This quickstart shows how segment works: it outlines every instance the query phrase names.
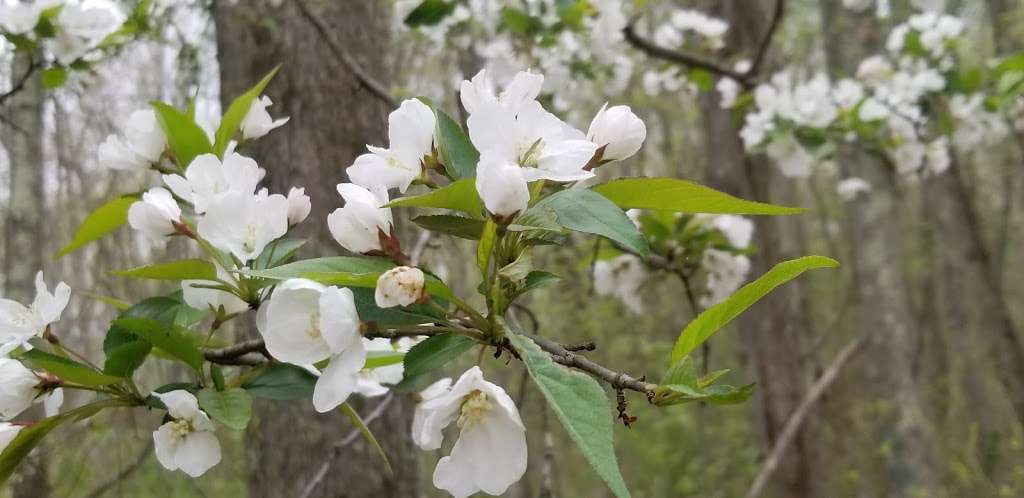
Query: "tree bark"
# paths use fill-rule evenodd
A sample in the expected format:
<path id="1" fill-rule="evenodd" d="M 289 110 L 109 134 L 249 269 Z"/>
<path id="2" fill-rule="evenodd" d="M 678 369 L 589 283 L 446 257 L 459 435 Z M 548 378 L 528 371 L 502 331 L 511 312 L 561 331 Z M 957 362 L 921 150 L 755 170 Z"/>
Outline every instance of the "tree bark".
<path id="1" fill-rule="evenodd" d="M 273 99 L 272 116 L 289 116 L 291 121 L 246 149 L 268 173 L 266 183 L 273 192 L 286 193 L 289 186 L 304 186 L 314 208 L 301 233 L 313 240 L 306 252 L 321 254 L 337 253 L 340 249 L 326 230 L 326 215 L 342 203 L 334 185 L 346 181 L 345 170 L 367 144 L 385 144 L 388 108 L 363 88 L 350 67 L 340 62 L 294 1 L 244 0 L 216 3 L 218 54 L 220 63 L 222 105 L 226 105 L 279 63 L 282 69 L 266 93 Z M 308 400 L 288 403 L 258 403 L 257 414 L 249 432 L 250 497 L 300 496 L 334 446 L 352 427 L 341 413 L 315 414 Z M 378 455 L 362 438 L 347 446 L 309 497 L 409 497 L 417 495 L 417 469 L 415 453 L 408 435 L 412 411 L 410 401 L 400 396 L 371 427 L 383 445 L 395 470 L 395 477 L 387 476 Z M 336 44 L 345 48 L 362 71 L 386 85 L 389 76 L 384 64 L 389 44 L 387 5 L 383 2 L 330 2 L 305 0 L 307 8 L 328 26 Z M 376 404 L 355 398 L 350 400 L 360 414 Z"/>

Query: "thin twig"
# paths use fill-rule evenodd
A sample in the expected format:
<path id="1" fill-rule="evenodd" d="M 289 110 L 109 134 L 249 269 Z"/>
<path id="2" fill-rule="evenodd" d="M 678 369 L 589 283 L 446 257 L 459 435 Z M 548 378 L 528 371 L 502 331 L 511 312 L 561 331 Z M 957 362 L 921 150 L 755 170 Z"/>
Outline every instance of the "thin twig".
<path id="1" fill-rule="evenodd" d="M 0 105 L 2 105 L 9 99 L 19 92 L 23 90 L 27 82 L 32 75 L 39 67 L 39 62 L 34 59 L 31 59 L 28 66 L 25 71 L 18 80 L 16 80 L 11 88 L 7 91 L 1 94 L 0 95 Z"/>
<path id="2" fill-rule="evenodd" d="M 561 344 L 539 336 L 527 334 L 541 349 L 550 354 L 555 362 L 571 368 L 583 371 L 609 384 L 614 388 L 621 388 L 643 393 L 649 397 L 653 397 L 656 384 L 647 383 L 642 379 L 638 379 L 622 372 L 615 371 L 594 362 L 579 354 L 566 350 Z"/>
<path id="3" fill-rule="evenodd" d="M 777 468 L 786 451 L 795 439 L 810 410 L 837 378 L 840 371 L 847 362 L 860 348 L 864 341 L 859 337 L 847 344 L 836 356 L 832 362 L 809 390 L 793 413 L 786 422 L 769 456 L 765 461 L 760 471 L 746 494 L 744 498 L 758 498 Z"/>
<path id="4" fill-rule="evenodd" d="M 391 108 L 397 107 L 397 103 L 385 86 L 360 67 L 348 52 L 335 41 L 330 34 L 330 29 L 314 14 L 310 10 L 304 0 L 296 0 L 295 4 L 301 13 L 312 25 L 334 55 L 352 74 L 364 88 Z"/>
<path id="5" fill-rule="evenodd" d="M 202 350 L 206 360 L 212 363 L 231 365 L 260 365 L 268 355 L 263 339 L 252 339 L 222 348 L 206 348 Z M 387 329 L 369 331 L 362 335 L 369 339 L 377 338 L 396 339 L 406 337 L 431 336 L 451 330 L 443 327 L 415 327 L 401 330 Z M 256 357 L 257 352 L 262 358 Z"/>
<path id="6" fill-rule="evenodd" d="M 682 52 L 662 47 L 642 37 L 635 32 L 634 24 L 630 23 L 623 30 L 626 41 L 635 48 L 652 57 L 666 60 L 689 67 L 705 70 L 717 75 L 732 78 L 748 89 L 754 86 L 753 82 L 750 78 L 748 73 L 741 73 L 730 68 L 721 66 L 713 62 L 701 59 Z"/>
<path id="7" fill-rule="evenodd" d="M 776 0 L 775 8 L 769 25 L 764 37 L 758 47 L 757 51 L 750 67 L 745 76 L 751 79 L 756 77 L 765 58 L 772 41 L 780 25 L 785 13 L 785 0 Z"/>

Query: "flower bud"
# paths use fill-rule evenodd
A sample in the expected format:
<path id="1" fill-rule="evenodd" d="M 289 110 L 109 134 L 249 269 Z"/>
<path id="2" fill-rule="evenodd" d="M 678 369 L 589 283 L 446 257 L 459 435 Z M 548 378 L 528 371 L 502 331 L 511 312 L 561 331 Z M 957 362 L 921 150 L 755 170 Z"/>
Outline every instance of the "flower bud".
<path id="1" fill-rule="evenodd" d="M 298 224 L 307 218 L 311 211 L 311 204 L 309 196 L 304 193 L 304 188 L 292 187 L 287 195 L 288 207 L 288 222 L 291 227 Z"/>
<path id="2" fill-rule="evenodd" d="M 401 266 L 387 271 L 378 278 L 375 294 L 375 299 L 377 306 L 384 308 L 398 306 L 407 306 L 416 302 L 423 296 L 424 286 L 424 273 L 417 268 Z"/>
<path id="3" fill-rule="evenodd" d="M 9 420 L 18 415 L 31 406 L 35 398 L 40 392 L 38 388 L 40 380 L 33 372 L 16 360 L 5 358 L 0 358 L 0 419 Z"/>
<path id="4" fill-rule="evenodd" d="M 290 118 L 287 117 L 274 120 L 270 115 L 266 108 L 273 104 L 269 97 L 263 95 L 253 101 L 246 115 L 241 124 L 242 135 L 245 140 L 256 139 L 265 135 L 274 129 L 287 123 Z"/>
<path id="5" fill-rule="evenodd" d="M 530 197 L 529 188 L 522 174 L 521 168 L 514 164 L 483 156 L 478 164 L 475 183 L 477 191 L 487 210 L 494 215 L 502 217 L 509 217 L 527 209 Z"/>
<path id="6" fill-rule="evenodd" d="M 177 231 L 175 223 L 180 222 L 181 210 L 169 192 L 162 188 L 156 187 L 143 194 L 142 201 L 133 203 L 129 209 L 128 216 L 128 221 L 132 228 L 138 230 L 151 239 L 159 241 Z"/>
<path id="7" fill-rule="evenodd" d="M 602 161 L 616 161 L 630 157 L 638 151 L 646 138 L 646 127 L 642 120 L 635 115 L 628 106 L 614 106 L 609 109 L 606 103 L 593 119 L 588 130 L 587 138 L 600 147 L 604 147 Z"/>
<path id="8" fill-rule="evenodd" d="M 379 233 L 391 234 L 392 217 L 390 208 L 382 208 L 388 201 L 387 192 L 382 189 L 369 190 L 363 187 L 349 183 L 344 183 L 337 186 L 338 191 L 345 201 L 344 207 L 337 209 L 328 216 L 328 228 L 337 242 L 346 249 L 355 253 L 364 253 L 382 250 Z"/>

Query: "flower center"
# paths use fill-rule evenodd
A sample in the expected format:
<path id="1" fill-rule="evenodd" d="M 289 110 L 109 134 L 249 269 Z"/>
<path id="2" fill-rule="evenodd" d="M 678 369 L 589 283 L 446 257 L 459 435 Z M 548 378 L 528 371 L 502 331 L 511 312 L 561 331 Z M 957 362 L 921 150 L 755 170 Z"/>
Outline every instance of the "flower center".
<path id="1" fill-rule="evenodd" d="M 194 431 L 194 428 L 190 420 L 181 419 L 170 422 L 170 429 L 173 436 L 180 439 L 184 438 Z"/>
<path id="2" fill-rule="evenodd" d="M 520 157 L 520 166 L 532 168 L 538 167 L 538 159 L 543 147 L 543 138 L 539 138 L 527 147 L 526 150 L 521 152 Z"/>
<path id="3" fill-rule="evenodd" d="M 461 408 L 461 412 L 457 422 L 458 426 L 461 428 L 480 422 L 484 417 L 492 408 L 492 403 L 487 399 L 487 395 L 479 390 L 475 390 L 464 398 Z"/>
<path id="4" fill-rule="evenodd" d="M 248 225 L 245 240 L 243 244 L 243 247 L 246 251 L 251 252 L 255 250 L 256 240 L 256 227 L 253 225 Z"/>
<path id="5" fill-rule="evenodd" d="M 306 331 L 307 336 L 312 339 L 317 339 L 321 338 L 322 334 L 320 328 L 320 312 L 315 312 L 310 315 L 309 327 Z"/>

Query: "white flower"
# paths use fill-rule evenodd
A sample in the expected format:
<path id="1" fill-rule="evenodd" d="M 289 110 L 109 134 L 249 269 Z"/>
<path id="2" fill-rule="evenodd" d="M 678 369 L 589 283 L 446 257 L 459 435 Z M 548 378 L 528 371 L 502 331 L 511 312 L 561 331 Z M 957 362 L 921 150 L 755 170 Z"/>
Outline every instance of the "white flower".
<path id="1" fill-rule="evenodd" d="M 864 12 L 868 9 L 873 6 L 875 0 L 843 0 L 843 7 L 849 10 L 860 13 Z"/>
<path id="2" fill-rule="evenodd" d="M 25 426 L 4 422 L 0 422 L 0 453 L 2 453 L 6 448 L 16 437 Z"/>
<path id="3" fill-rule="evenodd" d="M 881 83 L 891 78 L 893 71 L 892 65 L 881 55 L 873 55 L 861 61 L 856 72 L 856 78 L 869 84 L 876 84 Z"/>
<path id="4" fill-rule="evenodd" d="M 214 432 L 215 428 L 208 415 L 199 408 L 197 398 L 186 390 L 177 390 L 164 393 L 152 393 L 161 400 L 167 408 L 168 413 L 174 420 L 161 425 L 153 434 L 155 453 L 160 464 L 169 470 L 181 470 L 192 477 L 198 477 L 221 461 L 221 448 Z"/>
<path id="5" fill-rule="evenodd" d="M 722 77 L 718 81 L 715 88 L 720 93 L 720 107 L 723 109 L 729 109 L 734 106 L 741 90 L 739 83 L 734 79 L 726 77 Z"/>
<path id="6" fill-rule="evenodd" d="M 288 229 L 288 200 L 280 194 L 267 195 L 265 191 L 255 194 L 232 191 L 214 197 L 209 204 L 206 214 L 198 222 L 198 233 L 216 248 L 231 253 L 243 262 L 255 259 L 270 242 L 284 235 Z"/>
<path id="7" fill-rule="evenodd" d="M 398 188 L 403 194 L 410 184 L 423 173 L 422 158 L 432 155 L 436 122 L 434 112 L 426 105 L 417 99 L 409 99 L 402 102 L 399 108 L 389 115 L 389 149 L 367 146 L 370 152 L 359 156 L 347 170 L 350 180 L 354 183 L 369 189 L 382 188 L 386 190 L 390 188 Z"/>
<path id="8" fill-rule="evenodd" d="M 498 104 L 510 113 L 515 114 L 525 105 L 534 101 L 542 88 L 544 79 L 543 75 L 525 71 L 518 72 L 502 92 L 495 94 L 495 85 L 485 70 L 480 70 L 471 80 L 463 81 L 460 90 L 460 96 L 463 106 L 470 115 L 477 112 L 486 104 Z"/>
<path id="9" fill-rule="evenodd" d="M 868 194 L 872 189 L 871 185 L 865 180 L 860 178 L 852 177 L 841 180 L 837 185 L 837 192 L 842 199 L 848 201 L 854 199 L 861 193 Z"/>
<path id="10" fill-rule="evenodd" d="M 89 7 L 73 4 L 66 4 L 62 8 L 56 19 L 57 32 L 55 37 L 48 40 L 47 46 L 61 64 L 70 65 L 94 48 L 97 43 L 116 28 L 117 20 L 112 12 L 106 8 L 94 6 Z"/>
<path id="11" fill-rule="evenodd" d="M 311 211 L 311 204 L 310 197 L 306 195 L 303 188 L 292 187 L 289 191 L 287 198 L 288 204 L 288 222 L 290 226 L 297 225 L 307 218 Z"/>
<path id="12" fill-rule="evenodd" d="M 386 386 L 400 383 L 404 376 L 404 366 L 402 362 L 370 369 L 365 367 L 359 371 L 355 391 L 365 397 L 374 397 L 386 394 L 389 388 Z M 397 349 L 390 339 L 383 338 L 367 339 L 363 338 L 363 345 L 368 352 L 378 351 L 383 352 L 406 352 L 410 346 L 404 347 L 401 343 Z"/>
<path id="13" fill-rule="evenodd" d="M 183 301 L 191 307 L 202 310 L 210 309 L 217 310 L 223 306 L 225 313 L 229 315 L 243 312 L 249 308 L 248 303 L 231 293 L 221 290 L 204 287 L 195 287 L 199 285 L 223 285 L 223 282 L 202 280 L 183 280 L 181 284 Z M 219 265 L 215 265 L 218 279 L 227 282 L 233 281 L 231 275 Z"/>
<path id="14" fill-rule="evenodd" d="M 889 109 L 872 96 L 863 101 L 858 110 L 858 117 L 863 121 L 873 121 L 887 118 L 889 115 Z"/>
<path id="15" fill-rule="evenodd" d="M 366 353 L 360 332 L 360 322 L 351 289 L 328 287 L 306 279 L 290 279 L 277 286 L 270 298 L 261 308 L 257 318 L 257 327 L 271 355 L 279 360 L 302 366 L 308 366 L 326 359 L 331 359 L 314 388 L 313 405 L 318 412 L 326 412 L 341 404 L 355 390 L 359 373 L 365 362 Z"/>
<path id="16" fill-rule="evenodd" d="M 346 249 L 355 253 L 365 253 L 381 249 L 379 234 L 391 235 L 392 217 L 390 208 L 382 208 L 388 201 L 387 192 L 380 188 L 372 191 L 358 185 L 349 183 L 337 184 L 337 190 L 345 201 L 345 205 L 332 212 L 328 217 L 328 227 L 335 240 Z"/>
<path id="17" fill-rule="evenodd" d="M 742 216 L 732 215 L 717 215 L 712 218 L 709 225 L 723 234 L 734 248 L 741 249 L 747 248 L 751 241 L 754 229 L 754 225 L 752 221 Z"/>
<path id="18" fill-rule="evenodd" d="M 413 441 L 425 450 L 436 450 L 442 447 L 442 430 L 455 421 L 460 429 L 460 434 L 449 455 L 439 461 L 433 475 L 433 482 L 436 487 L 447 491 L 456 498 L 466 498 L 480 491 L 492 495 L 501 495 L 525 473 L 527 462 L 527 448 L 524 427 L 513 401 L 502 388 L 485 380 L 479 367 L 475 366 L 465 372 L 452 387 L 445 392 L 423 402 L 418 408 L 421 412 L 420 423 L 414 425 Z"/>
<path id="19" fill-rule="evenodd" d="M 742 285 L 750 269 L 751 263 L 748 257 L 741 255 L 735 255 L 728 252 L 714 249 L 707 249 L 702 257 L 701 266 L 707 272 L 706 293 L 698 299 L 700 305 L 705 308 L 710 307 L 723 301 Z"/>
<path id="20" fill-rule="evenodd" d="M 15 301 L 7 299 L 0 299 L 0 357 L 20 346 L 27 345 L 27 341 L 33 337 L 41 336 L 50 324 L 59 320 L 62 313 L 69 301 L 71 288 L 63 282 L 58 283 L 53 293 L 50 293 L 43 279 L 43 271 L 38 271 L 35 278 L 36 295 L 31 305 L 26 307 Z"/>
<path id="21" fill-rule="evenodd" d="M 630 254 L 623 254 L 613 259 L 597 261 L 594 266 L 594 288 L 597 294 L 618 297 L 632 312 L 640 313 L 644 310 L 643 301 L 639 294 L 640 288 L 647 279 L 648 273 L 642 261 L 637 257 Z"/>
<path id="22" fill-rule="evenodd" d="M 115 170 L 140 170 L 145 169 L 158 162 L 167 146 L 167 139 L 157 119 L 155 112 L 151 109 L 143 109 L 133 112 L 129 117 L 121 136 L 114 134 L 109 136 L 100 145 L 98 151 L 98 158 L 101 165 Z"/>
<path id="23" fill-rule="evenodd" d="M 892 152 L 893 160 L 896 166 L 897 172 L 902 175 L 910 175 L 918 172 L 925 157 L 927 150 L 924 144 L 917 141 L 909 141 L 902 144 Z"/>
<path id="24" fill-rule="evenodd" d="M 518 165 L 491 157 L 481 157 L 477 167 L 475 182 L 476 189 L 487 210 L 494 215 L 508 217 L 527 209 L 530 197 L 529 187 L 523 175 L 523 170 Z"/>
<path id="25" fill-rule="evenodd" d="M 815 164 L 816 160 L 795 138 L 792 134 L 786 134 L 785 136 L 772 141 L 765 148 L 765 153 L 774 160 L 784 176 L 791 178 L 805 178 L 810 175 L 812 166 Z"/>
<path id="26" fill-rule="evenodd" d="M 677 28 L 683 31 L 692 31 L 704 37 L 711 39 L 713 48 L 721 48 L 722 38 L 727 31 L 729 26 L 725 21 L 717 18 L 710 17 L 698 11 L 692 10 L 678 10 L 672 14 L 671 19 L 672 24 Z"/>
<path id="27" fill-rule="evenodd" d="M 413 304 L 423 296 L 424 286 L 424 273 L 419 269 L 406 266 L 400 266 L 391 269 L 384 273 L 378 278 L 375 289 L 375 301 L 378 307 L 385 308 L 397 306 L 407 306 Z"/>
<path id="28" fill-rule="evenodd" d="M 177 229 L 174 224 L 180 222 L 181 210 L 170 193 L 165 188 L 155 187 L 143 194 L 142 200 L 134 203 L 130 206 L 128 214 L 128 221 L 131 227 L 139 231 L 147 237 L 155 241 L 161 241 L 166 237 L 175 233 Z"/>
<path id="29" fill-rule="evenodd" d="M 288 122 L 290 118 L 286 117 L 275 120 L 272 118 L 266 108 L 272 104 L 271 98 L 263 95 L 253 101 L 246 115 L 241 124 L 241 128 L 243 139 L 247 140 L 260 138 L 274 129 L 284 125 Z"/>
<path id="30" fill-rule="evenodd" d="M 927 144 L 925 155 L 926 165 L 929 173 L 936 175 L 940 174 L 949 168 L 951 162 L 951 158 L 949 154 L 949 142 L 947 137 L 941 137 Z"/>
<path id="31" fill-rule="evenodd" d="M 417 394 L 419 403 L 414 411 L 414 418 L 412 424 L 412 432 L 414 439 L 418 434 L 423 435 L 423 428 L 425 420 L 431 413 L 423 409 L 425 403 L 447 393 L 452 385 L 452 379 L 447 377 L 435 382 Z M 436 445 L 440 446 L 440 438 L 441 434 L 433 434 L 438 437 Z M 426 444 L 431 445 L 436 443 L 427 442 Z"/>
<path id="32" fill-rule="evenodd" d="M 36 398 L 41 392 L 39 388 L 41 381 L 36 374 L 16 360 L 8 358 L 0 358 L 0 420 L 8 420 L 17 416 L 32 405 Z"/>
<path id="33" fill-rule="evenodd" d="M 215 197 L 226 192 L 236 192 L 252 194 L 266 173 L 254 160 L 231 151 L 225 155 L 223 162 L 213 154 L 203 154 L 196 157 L 188 166 L 183 177 L 179 175 L 164 175 L 163 180 L 174 194 L 192 204 L 197 214 L 205 213 L 209 205 Z"/>
<path id="34" fill-rule="evenodd" d="M 851 79 L 841 79 L 835 86 L 833 94 L 833 98 L 838 105 L 845 109 L 850 109 L 857 105 L 864 97 L 864 90 L 862 85 L 856 81 Z"/>
<path id="35" fill-rule="evenodd" d="M 644 122 L 634 114 L 628 106 L 615 106 L 608 108 L 606 103 L 592 120 L 587 135 L 587 139 L 600 147 L 605 147 L 601 160 L 612 161 L 625 159 L 636 153 L 642 145 L 646 137 L 646 128 Z"/>
<path id="36" fill-rule="evenodd" d="M 0 27 L 9 34 L 20 35 L 25 35 L 32 31 L 38 23 L 40 17 L 41 11 L 36 4 L 19 2 L 12 5 L 8 4 L 0 4 Z"/>

